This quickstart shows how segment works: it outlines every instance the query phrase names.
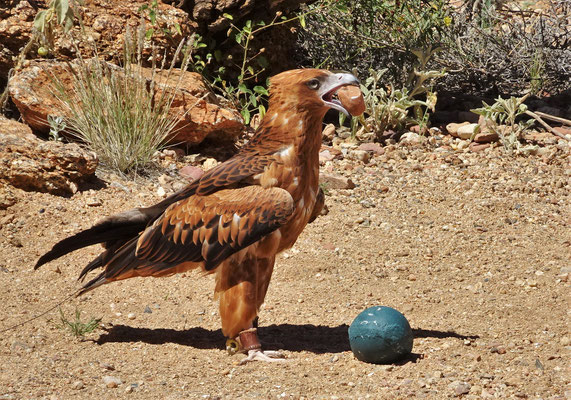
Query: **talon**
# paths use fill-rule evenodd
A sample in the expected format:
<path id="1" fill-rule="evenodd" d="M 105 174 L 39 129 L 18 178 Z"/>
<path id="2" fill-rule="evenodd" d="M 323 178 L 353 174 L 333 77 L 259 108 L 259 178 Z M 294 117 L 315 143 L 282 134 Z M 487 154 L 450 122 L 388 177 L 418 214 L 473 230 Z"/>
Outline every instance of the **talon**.
<path id="1" fill-rule="evenodd" d="M 243 365 L 249 362 L 254 361 L 277 362 L 286 362 L 285 356 L 281 352 L 277 351 L 263 351 L 260 349 L 256 349 L 252 350 L 249 350 L 247 357 L 243 358 L 237 365 Z"/>
<path id="2" fill-rule="evenodd" d="M 234 339 L 227 339 L 226 344 L 226 348 L 227 352 L 231 355 L 233 355 L 240 351 L 240 345 L 238 341 Z"/>

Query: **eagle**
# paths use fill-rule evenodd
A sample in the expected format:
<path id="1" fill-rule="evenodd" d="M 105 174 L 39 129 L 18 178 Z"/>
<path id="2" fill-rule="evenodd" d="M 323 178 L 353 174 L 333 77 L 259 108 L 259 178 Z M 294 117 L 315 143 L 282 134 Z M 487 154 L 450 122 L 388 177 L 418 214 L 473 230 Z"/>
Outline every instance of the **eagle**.
<path id="1" fill-rule="evenodd" d="M 157 204 L 143 208 L 138 208 L 107 217 L 91 227 L 57 243 L 37 261 L 35 268 L 80 248 L 101 243 L 105 250 L 81 271 L 78 279 L 83 280 L 89 272 L 101 268 L 101 272 L 78 290 L 78 296 L 107 283 L 134 277 L 161 277 L 196 269 L 215 275 L 215 294 L 218 299 L 222 330 L 229 351 L 246 353 L 243 362 L 255 360 L 276 361 L 282 357 L 279 352 L 263 351 L 257 333 L 257 316 L 268 289 L 277 254 L 293 246 L 304 227 L 318 216 L 324 204 L 324 195 L 319 186 L 319 152 L 321 144 L 323 118 L 330 108 L 349 114 L 336 94 L 339 89 L 358 86 L 359 80 L 350 73 L 335 73 L 320 69 L 299 69 L 283 72 L 271 78 L 268 109 L 252 138 L 233 157 L 209 170 L 201 177 Z"/>

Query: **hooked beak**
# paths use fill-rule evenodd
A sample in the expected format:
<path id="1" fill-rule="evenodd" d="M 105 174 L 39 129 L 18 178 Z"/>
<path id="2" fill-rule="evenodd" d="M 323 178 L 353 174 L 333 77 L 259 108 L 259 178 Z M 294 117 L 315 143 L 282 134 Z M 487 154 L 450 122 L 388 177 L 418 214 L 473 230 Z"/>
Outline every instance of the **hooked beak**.
<path id="1" fill-rule="evenodd" d="M 328 76 L 322 85 L 319 94 L 326 106 L 344 113 L 345 115 L 350 116 L 350 114 L 343 106 L 336 96 L 336 93 L 341 87 L 350 85 L 359 86 L 359 80 L 353 75 L 349 73 L 337 73 Z"/>

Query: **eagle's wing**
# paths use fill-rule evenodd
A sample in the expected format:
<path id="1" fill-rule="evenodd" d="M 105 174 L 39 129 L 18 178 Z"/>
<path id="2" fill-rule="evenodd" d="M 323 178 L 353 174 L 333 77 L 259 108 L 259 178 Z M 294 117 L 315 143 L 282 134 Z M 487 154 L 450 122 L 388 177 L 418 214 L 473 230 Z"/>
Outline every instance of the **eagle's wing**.
<path id="1" fill-rule="evenodd" d="M 157 276 L 169 274 L 169 270 L 184 262 L 203 263 L 205 271 L 212 270 L 229 256 L 254 243 L 283 225 L 290 219 L 295 207 L 291 195 L 285 190 L 278 188 L 265 189 L 259 186 L 248 186 L 243 188 L 223 189 L 205 196 L 195 195 L 172 204 L 160 217 L 139 236 L 129 241 L 120 249 L 115 252 L 114 257 L 105 263 L 105 271 L 100 275 L 85 285 L 83 292 L 89 290 L 109 281 L 118 280 L 134 276 Z"/>
<path id="2" fill-rule="evenodd" d="M 207 171 L 200 180 L 193 182 L 178 192 L 150 207 L 134 209 L 107 217 L 92 227 L 56 243 L 49 252 L 40 257 L 34 268 L 38 268 L 42 265 L 80 248 L 99 243 L 105 243 L 105 247 L 110 250 L 87 265 L 80 275 L 80 279 L 88 272 L 94 269 L 105 265 L 108 258 L 113 256 L 116 250 L 132 241 L 141 232 L 156 220 L 172 204 L 191 197 L 196 194 L 204 196 L 225 188 L 252 183 L 252 176 L 263 172 L 269 165 L 278 161 L 270 155 L 260 155 L 254 152 L 238 155 Z"/>

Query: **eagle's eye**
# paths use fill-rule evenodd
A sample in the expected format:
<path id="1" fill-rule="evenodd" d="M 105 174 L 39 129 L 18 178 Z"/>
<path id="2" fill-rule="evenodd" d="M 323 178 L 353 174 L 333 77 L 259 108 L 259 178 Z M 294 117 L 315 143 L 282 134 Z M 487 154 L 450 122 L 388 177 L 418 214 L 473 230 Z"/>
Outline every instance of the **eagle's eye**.
<path id="1" fill-rule="evenodd" d="M 320 82 L 318 79 L 314 78 L 315 79 L 311 79 L 308 83 L 307 81 L 307 86 L 311 89 L 313 90 L 317 90 L 320 86 Z"/>

